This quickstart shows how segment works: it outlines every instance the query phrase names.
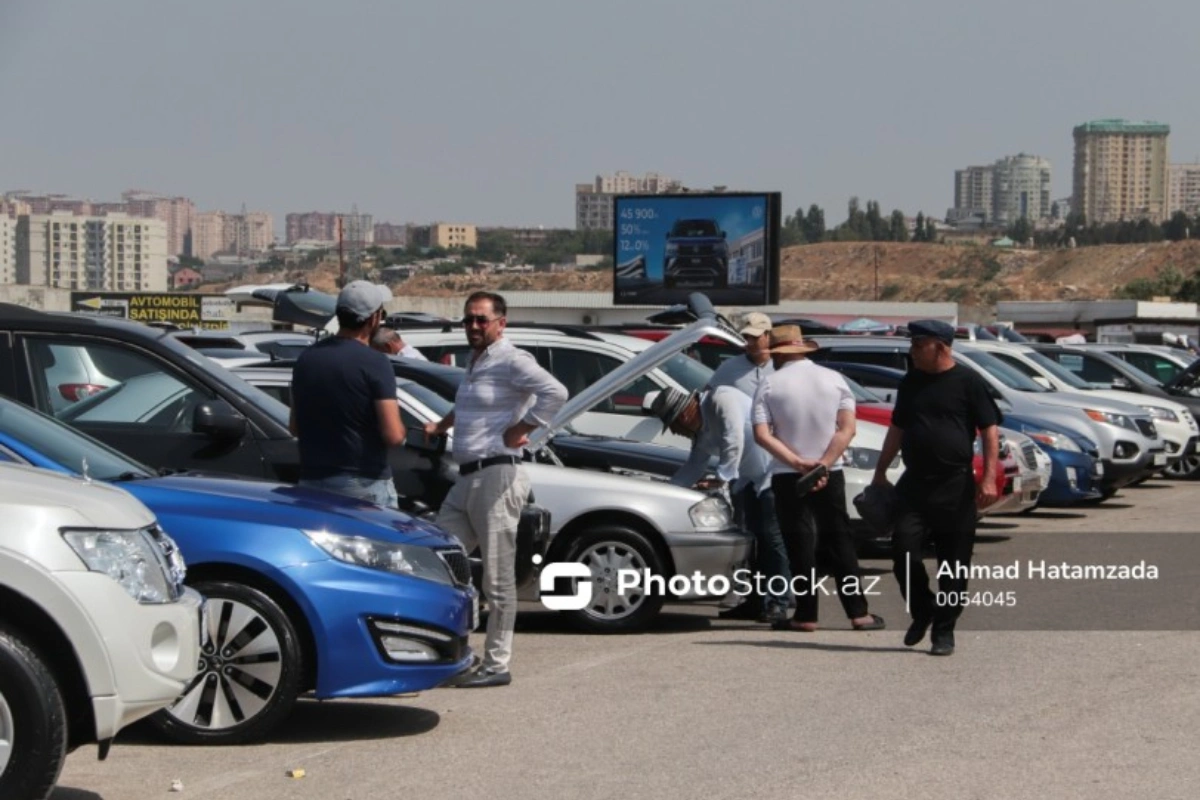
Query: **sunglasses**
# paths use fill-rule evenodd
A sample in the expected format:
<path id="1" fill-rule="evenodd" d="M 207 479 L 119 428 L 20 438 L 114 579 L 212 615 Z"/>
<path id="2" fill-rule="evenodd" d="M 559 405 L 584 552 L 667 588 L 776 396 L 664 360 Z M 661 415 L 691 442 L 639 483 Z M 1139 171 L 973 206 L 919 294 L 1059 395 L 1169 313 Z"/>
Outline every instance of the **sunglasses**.
<path id="1" fill-rule="evenodd" d="M 501 317 L 491 318 L 481 315 L 468 315 L 463 317 L 462 322 L 464 327 L 478 326 L 479 327 L 486 327 L 492 322 Z"/>

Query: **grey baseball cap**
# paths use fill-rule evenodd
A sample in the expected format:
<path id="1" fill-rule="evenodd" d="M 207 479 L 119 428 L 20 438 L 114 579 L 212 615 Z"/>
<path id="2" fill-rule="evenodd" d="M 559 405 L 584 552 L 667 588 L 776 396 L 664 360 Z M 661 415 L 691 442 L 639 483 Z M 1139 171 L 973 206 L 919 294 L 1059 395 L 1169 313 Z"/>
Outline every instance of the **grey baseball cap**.
<path id="1" fill-rule="evenodd" d="M 392 299 L 392 292 L 386 287 L 363 280 L 355 280 L 345 286 L 338 295 L 336 306 L 338 310 L 345 310 L 353 314 L 357 319 L 364 320 L 374 314 L 388 301 Z"/>

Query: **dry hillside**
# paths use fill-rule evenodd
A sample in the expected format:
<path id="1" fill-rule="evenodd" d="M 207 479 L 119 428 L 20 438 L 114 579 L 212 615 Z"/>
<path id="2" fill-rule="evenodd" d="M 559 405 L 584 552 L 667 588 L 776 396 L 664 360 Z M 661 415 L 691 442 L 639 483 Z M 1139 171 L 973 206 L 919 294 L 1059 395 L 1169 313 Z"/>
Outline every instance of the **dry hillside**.
<path id="1" fill-rule="evenodd" d="M 905 243 L 829 243 L 788 248 L 782 254 L 781 296 L 787 299 L 869 300 L 874 298 L 875 262 L 878 257 L 879 299 L 914 301 L 955 301 L 968 305 L 989 305 L 998 300 L 1106 299 L 1135 278 L 1153 278 L 1158 269 L 1170 264 L 1187 276 L 1200 267 L 1200 241 L 1140 245 L 1115 245 L 1064 250 L 1004 250 L 984 246 Z M 549 274 L 458 276 L 421 275 L 394 286 L 396 293 L 411 296 L 460 296 L 476 287 L 502 291 L 611 291 L 611 276 L 603 271 Z M 261 283 L 305 279 L 316 288 L 333 291 L 337 265 L 326 264 L 310 271 L 258 276 Z M 201 288 L 209 291 L 227 288 L 223 285 Z"/>

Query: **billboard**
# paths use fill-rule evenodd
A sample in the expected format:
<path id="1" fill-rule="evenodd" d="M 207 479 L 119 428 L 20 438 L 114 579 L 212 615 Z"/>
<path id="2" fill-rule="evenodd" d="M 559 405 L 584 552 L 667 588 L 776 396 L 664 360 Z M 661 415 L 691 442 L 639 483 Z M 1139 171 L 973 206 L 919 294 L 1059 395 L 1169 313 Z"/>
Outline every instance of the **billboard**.
<path id="1" fill-rule="evenodd" d="M 236 307 L 233 299 L 222 295 L 182 293 L 100 292 L 72 291 L 70 297 L 71 312 L 122 318 L 144 322 L 166 322 L 185 328 L 228 330 Z"/>
<path id="2" fill-rule="evenodd" d="M 628 305 L 669 305 L 686 302 L 687 295 L 697 291 L 705 293 L 715 305 L 765 305 L 779 302 L 779 236 L 781 195 L 777 193 L 691 193 L 675 195 L 620 195 L 614 198 L 614 303 Z"/>

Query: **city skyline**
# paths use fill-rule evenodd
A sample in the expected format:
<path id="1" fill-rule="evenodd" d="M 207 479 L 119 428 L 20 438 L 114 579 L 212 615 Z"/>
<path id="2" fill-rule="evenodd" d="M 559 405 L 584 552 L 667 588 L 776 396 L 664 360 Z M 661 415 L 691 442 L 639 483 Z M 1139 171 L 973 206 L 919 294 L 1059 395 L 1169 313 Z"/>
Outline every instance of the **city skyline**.
<path id="1" fill-rule="evenodd" d="M 202 7 L 134 0 L 96 6 L 14 0 L 0 9 L 0 105 L 22 111 L 0 133 L 0 187 L 113 199 L 132 185 L 192 198 L 198 211 L 263 208 L 280 228 L 287 212 L 355 206 L 382 222 L 461 220 L 481 225 L 573 227 L 575 184 L 601 174 L 661 172 L 692 186 L 782 191 L 787 212 L 816 203 L 835 221 L 852 195 L 906 212 L 941 215 L 953 204 L 948 176 L 956 169 L 1018 152 L 1037 153 L 1055 165 L 1051 196 L 1069 196 L 1074 126 L 1098 118 L 1156 119 L 1171 125 L 1171 163 L 1193 162 L 1200 153 L 1200 114 L 1171 87 L 1172 76 L 1191 74 L 1189 33 L 1200 19 L 1200 7 L 1168 1 L 1171 26 L 1137 26 L 1090 3 L 1085 30 L 1077 5 L 1015 2 L 1004 13 L 1024 20 L 1019 39 L 996 34 L 1003 22 L 940 0 L 902 7 L 815 2 L 785 7 L 762 3 L 737 8 L 697 0 L 685 15 L 672 5 L 617 0 L 602 15 L 540 2 L 419 4 L 352 1 L 338 8 L 310 2 L 244 4 L 215 0 Z M 690 42 L 667 59 L 654 56 L 673 39 Z M 55 90 L 73 79 L 69 103 Z"/>

